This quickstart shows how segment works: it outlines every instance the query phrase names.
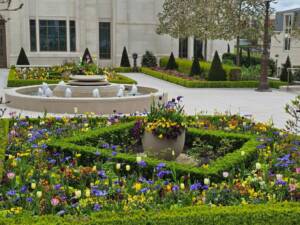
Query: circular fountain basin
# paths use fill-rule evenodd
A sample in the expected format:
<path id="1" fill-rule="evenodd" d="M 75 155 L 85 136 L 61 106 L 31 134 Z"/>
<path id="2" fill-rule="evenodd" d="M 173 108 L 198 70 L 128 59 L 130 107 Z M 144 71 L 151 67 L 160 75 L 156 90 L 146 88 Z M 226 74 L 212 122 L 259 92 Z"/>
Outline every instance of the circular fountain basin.
<path id="1" fill-rule="evenodd" d="M 105 75 L 73 75 L 69 77 L 71 79 L 68 83 L 69 85 L 76 86 L 106 86 L 111 84 L 107 81 L 107 79 Z"/>
<path id="2" fill-rule="evenodd" d="M 166 102 L 168 98 L 167 94 L 153 88 L 139 86 L 138 89 L 139 94 L 135 96 L 128 95 L 132 87 L 131 85 L 125 85 L 126 93 L 125 97 L 115 97 L 115 91 L 120 85 L 111 84 L 106 87 L 81 87 L 66 85 L 49 85 L 49 88 L 56 94 L 52 97 L 47 97 L 37 96 L 38 90 L 42 85 L 14 88 L 5 90 L 5 97 L 8 102 L 8 106 L 13 108 L 31 111 L 55 113 L 65 113 L 74 114 L 74 112 L 82 114 L 87 112 L 99 114 L 112 114 L 115 110 L 119 113 L 129 114 L 131 113 L 149 111 L 150 108 L 153 101 L 157 102 L 159 101 Z M 63 92 L 62 87 L 69 88 L 74 91 L 71 98 L 67 98 L 62 95 Z M 99 88 L 101 97 L 99 98 L 92 97 L 91 89 Z M 109 88 L 113 88 L 114 91 L 110 92 Z M 85 90 L 87 94 L 83 94 Z M 81 93 L 77 97 L 77 93 Z M 59 89 L 60 91 L 54 92 Z"/>

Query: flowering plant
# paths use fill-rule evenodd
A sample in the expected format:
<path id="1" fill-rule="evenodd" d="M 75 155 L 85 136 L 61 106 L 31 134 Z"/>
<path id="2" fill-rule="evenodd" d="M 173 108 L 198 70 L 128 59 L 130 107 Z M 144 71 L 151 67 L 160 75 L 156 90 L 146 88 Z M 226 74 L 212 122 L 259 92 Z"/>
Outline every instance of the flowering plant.
<path id="1" fill-rule="evenodd" d="M 157 103 L 158 104 L 153 103 L 151 107 L 150 111 L 147 116 L 143 121 L 138 121 L 135 127 L 139 126 L 141 129 L 141 134 L 145 131 L 150 132 L 154 135 L 161 139 L 165 138 L 168 139 L 176 139 L 185 130 L 186 126 L 186 119 L 184 115 L 184 107 L 180 104 L 182 96 L 176 98 L 178 99 L 173 99 L 165 104 Z"/>

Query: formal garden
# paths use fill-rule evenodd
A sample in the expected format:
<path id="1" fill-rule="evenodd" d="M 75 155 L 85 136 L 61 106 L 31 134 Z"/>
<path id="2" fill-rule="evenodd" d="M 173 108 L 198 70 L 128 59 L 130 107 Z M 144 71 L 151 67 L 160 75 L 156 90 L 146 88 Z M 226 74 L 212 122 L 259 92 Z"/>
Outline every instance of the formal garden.
<path id="1" fill-rule="evenodd" d="M 299 179 L 300 174 L 299 147 L 299 137 L 293 134 L 299 128 L 293 119 L 288 124 L 289 132 L 274 128 L 271 124 L 255 123 L 251 118 L 232 115 L 197 116 L 186 116 L 181 102 L 182 96 L 163 104 L 159 102 L 152 105 L 150 112 L 144 116 L 128 116 L 116 113 L 107 118 L 91 114 L 79 115 L 72 118 L 47 116 L 36 119 L 12 114 L 10 119 L 1 119 L 1 202 L 1 223 L 17 224 L 21 221 L 32 224 L 71 224 L 75 223 L 104 224 L 175 224 L 211 223 L 222 224 L 243 221 L 243 224 L 278 224 L 278 221 L 285 221 L 285 224 L 297 224 L 300 214 L 299 202 L 300 198 Z M 299 105 L 299 99 L 287 106 L 287 111 L 292 114 Z M 175 142 L 175 148 L 151 148 L 151 144 L 170 145 Z"/>

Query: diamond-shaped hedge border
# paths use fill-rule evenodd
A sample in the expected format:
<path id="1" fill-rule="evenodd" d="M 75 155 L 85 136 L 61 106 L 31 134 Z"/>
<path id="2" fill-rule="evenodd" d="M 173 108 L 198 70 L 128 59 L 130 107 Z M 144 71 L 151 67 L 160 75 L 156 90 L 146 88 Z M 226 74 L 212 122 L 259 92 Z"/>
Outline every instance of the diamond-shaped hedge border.
<path id="1" fill-rule="evenodd" d="M 221 177 L 223 171 L 229 171 L 233 168 L 241 167 L 243 164 L 247 166 L 257 157 L 257 147 L 259 144 L 254 135 L 247 134 L 231 133 L 220 131 L 200 130 L 202 129 L 188 128 L 188 134 L 196 136 L 216 136 L 222 138 L 244 139 L 245 141 L 242 147 L 211 162 L 207 168 L 193 166 L 180 164 L 176 162 L 172 162 L 160 160 L 153 158 L 144 158 L 148 166 L 147 168 L 152 170 L 158 163 L 164 162 L 170 168 L 175 170 L 177 176 L 185 175 L 189 175 L 194 179 L 202 179 L 205 177 L 209 177 L 215 180 Z M 127 153 L 119 153 L 112 157 L 112 150 L 98 148 L 90 146 L 84 146 L 84 142 L 88 140 L 90 141 L 99 139 L 99 137 L 109 135 L 120 135 L 126 131 L 132 130 L 135 122 L 130 122 L 128 123 L 120 124 L 92 130 L 85 133 L 79 132 L 71 137 L 69 138 L 52 140 L 48 145 L 51 149 L 59 151 L 76 152 L 81 153 L 82 157 L 91 158 L 96 154 L 100 154 L 100 157 L 106 158 L 110 158 L 114 161 L 118 162 L 131 164 L 133 168 L 136 167 L 136 155 Z"/>

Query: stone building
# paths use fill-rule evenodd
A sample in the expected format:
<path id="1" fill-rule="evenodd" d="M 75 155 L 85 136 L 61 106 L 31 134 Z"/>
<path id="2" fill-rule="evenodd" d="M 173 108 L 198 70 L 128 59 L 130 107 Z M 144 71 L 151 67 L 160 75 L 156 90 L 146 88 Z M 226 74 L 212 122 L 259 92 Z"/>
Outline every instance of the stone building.
<path id="1" fill-rule="evenodd" d="M 15 0 L 13 4 L 24 3 L 24 7 L 20 10 L 16 12 L 8 12 L 3 16 L 9 19 L 7 23 L 0 22 L 0 67 L 5 67 L 16 63 L 21 47 L 23 47 L 30 61 L 31 65 L 47 65 L 60 64 L 64 62 L 73 60 L 78 61 L 83 54 L 85 48 L 89 48 L 92 56 L 98 59 L 101 66 L 119 66 L 123 48 L 125 45 L 131 58 L 132 53 L 138 53 L 140 60 L 143 53 L 147 50 L 152 51 L 157 57 L 168 56 L 173 51 L 176 56 L 190 59 L 194 56 L 194 52 L 202 51 L 201 42 L 190 38 L 179 41 L 167 35 L 159 35 L 155 33 L 158 21 L 157 15 L 162 9 L 163 0 Z M 227 51 L 227 42 L 217 40 L 208 42 L 208 59 L 212 58 L 216 49 L 221 54 Z"/>

